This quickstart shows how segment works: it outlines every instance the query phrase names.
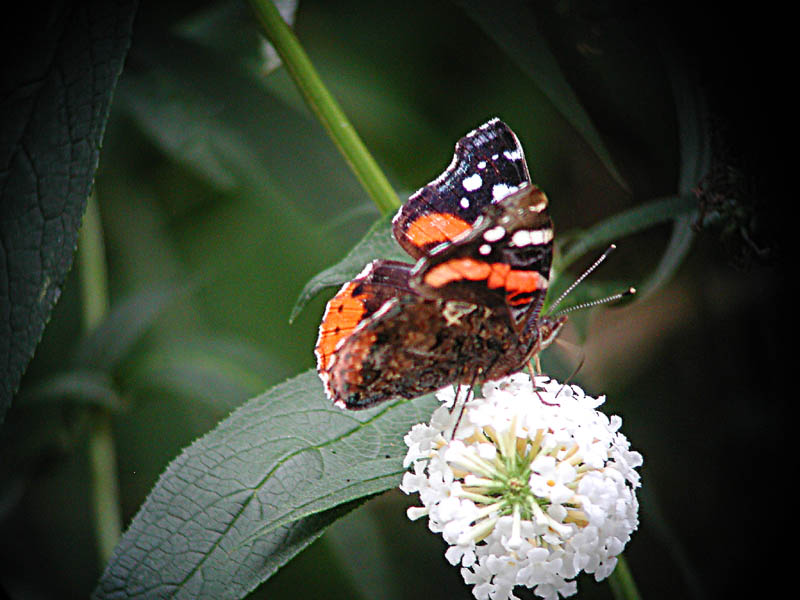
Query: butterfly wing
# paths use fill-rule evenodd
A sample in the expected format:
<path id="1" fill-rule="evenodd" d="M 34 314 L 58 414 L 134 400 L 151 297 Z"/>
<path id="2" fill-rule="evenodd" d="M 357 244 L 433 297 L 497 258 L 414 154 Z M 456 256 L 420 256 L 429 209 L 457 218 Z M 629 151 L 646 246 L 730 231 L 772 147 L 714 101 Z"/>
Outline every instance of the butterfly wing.
<path id="1" fill-rule="evenodd" d="M 344 285 L 329 303 L 321 325 L 316 349 L 318 369 L 329 397 L 340 407 L 359 410 L 395 397 L 412 398 L 455 383 L 469 384 L 498 378 L 518 370 L 539 346 L 539 312 L 545 296 L 552 257 L 552 229 L 545 195 L 531 183 L 521 146 L 510 128 L 495 118 L 458 141 L 452 163 L 441 176 L 411 196 L 393 220 L 393 234 L 403 248 L 419 262 L 414 266 L 392 261 L 372 261 L 358 277 Z"/>
<path id="2" fill-rule="evenodd" d="M 331 368 L 337 357 L 337 348 L 366 320 L 382 308 L 384 304 L 396 297 L 406 294 L 416 295 L 408 284 L 411 265 L 397 261 L 375 260 L 368 264 L 357 277 L 343 285 L 337 293 L 327 304 L 320 326 L 315 351 L 318 372 L 324 383 L 329 396 L 333 393 L 329 388 L 329 376 Z"/>
<path id="3" fill-rule="evenodd" d="M 393 235 L 407 253 L 416 259 L 426 255 L 439 244 L 451 241 L 471 229 L 476 220 L 488 207 L 530 180 L 522 148 L 516 136 L 507 125 L 498 119 L 493 119 L 463 137 L 456 145 L 452 162 L 440 176 L 413 194 L 393 219 Z"/>
<path id="4" fill-rule="evenodd" d="M 489 207 L 470 232 L 448 244 L 440 246 L 416 265 L 411 274 L 410 285 L 423 296 L 459 300 L 489 307 L 495 311 L 505 311 L 519 336 L 527 326 L 534 326 L 547 292 L 553 249 L 553 225 L 547 211 L 547 197 L 536 185 L 526 184 L 522 188 Z"/>
<path id="5" fill-rule="evenodd" d="M 454 383 L 473 384 L 491 374 L 495 378 L 507 372 L 497 375 L 497 369 L 517 344 L 507 318 L 475 304 L 426 299 L 416 295 L 405 295 L 388 301 L 341 343 L 330 369 L 329 386 L 334 403 L 342 408 L 363 409 L 392 398 L 412 398 L 435 391 Z"/>

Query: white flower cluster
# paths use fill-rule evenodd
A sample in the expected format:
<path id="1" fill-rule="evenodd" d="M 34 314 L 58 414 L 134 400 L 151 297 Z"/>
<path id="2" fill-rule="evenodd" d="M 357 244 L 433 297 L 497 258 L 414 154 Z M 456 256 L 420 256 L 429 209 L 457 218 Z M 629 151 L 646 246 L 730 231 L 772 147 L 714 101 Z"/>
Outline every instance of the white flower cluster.
<path id="1" fill-rule="evenodd" d="M 640 484 L 637 469 L 642 463 L 642 455 L 631 450 L 625 436 L 618 431 L 622 420 L 595 410 L 604 400 L 586 396 L 580 388 L 537 377 L 535 392 L 527 375 L 520 373 L 483 386 L 484 398 L 470 399 L 453 436 L 460 409 L 451 407 L 456 392 L 452 388 L 439 392 L 438 398 L 446 403 L 433 413 L 430 425 L 416 424 L 404 439 L 409 448 L 404 465 L 412 469 L 405 474 L 400 488 L 406 493 L 419 493 L 423 506 L 409 508 L 408 515 L 413 519 L 428 515 L 430 530 L 441 534 L 449 545 L 445 558 L 453 565 L 461 565 L 464 581 L 473 585 L 473 595 L 479 599 L 515 599 L 514 586 L 530 587 L 538 596 L 550 600 L 572 595 L 578 590 L 574 578 L 583 570 L 601 581 L 614 570 L 618 557 L 638 524 L 638 504 L 634 491 Z"/>

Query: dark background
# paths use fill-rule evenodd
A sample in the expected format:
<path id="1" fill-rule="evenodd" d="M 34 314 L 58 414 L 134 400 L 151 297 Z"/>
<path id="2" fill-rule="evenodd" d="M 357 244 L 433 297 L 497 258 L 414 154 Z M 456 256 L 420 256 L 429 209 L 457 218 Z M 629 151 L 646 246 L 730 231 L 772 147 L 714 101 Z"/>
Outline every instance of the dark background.
<path id="1" fill-rule="evenodd" d="M 592 394 L 607 394 L 606 411 L 623 416 L 625 434 L 644 456 L 641 525 L 625 552 L 643 597 L 728 597 L 743 592 L 766 596 L 766 582 L 781 576 L 779 537 L 785 537 L 785 480 L 775 478 L 787 416 L 784 360 L 780 223 L 788 223 L 790 132 L 787 16 L 768 13 L 769 8 L 672 2 L 540 2 L 529 6 L 569 82 L 600 133 L 629 188 L 624 190 L 521 64 L 457 3 L 439 2 L 305 2 L 298 7 L 295 31 L 324 79 L 402 198 L 430 180 L 449 163 L 455 140 L 493 115 L 505 119 L 522 140 L 534 179 L 547 192 L 558 233 L 564 235 L 654 198 L 675 194 L 681 161 L 677 122 L 666 62 L 691 76 L 708 101 L 713 170 L 701 198 L 713 213 L 715 197 L 733 201 L 715 226 L 702 230 L 674 278 L 650 297 L 574 319 L 580 326 L 567 336 L 587 357 L 576 379 Z M 242 401 L 313 365 L 312 347 L 326 294 L 312 302 L 292 325 L 287 318 L 305 281 L 343 256 L 379 216 L 318 123 L 309 115 L 282 69 L 265 76 L 255 71 L 251 30 L 243 23 L 229 31 L 219 24 L 248 16 L 233 3 L 144 3 L 138 9 L 130 52 L 112 106 L 95 181 L 106 238 L 112 306 L 135 294 L 189 280 L 193 289 L 164 310 L 113 377 L 127 407 L 114 420 L 124 518 L 128 522 L 169 460 Z M 13 598 L 86 597 L 99 575 L 89 517 L 85 424 L 80 406 L 26 403 L 25 393 L 67 361 L 81 332 L 77 268 L 73 268 L 4 426 L 1 452 L 19 467 L 2 471 L 0 588 Z M 253 594 L 265 598 L 301 597 L 470 598 L 470 591 L 443 558 L 444 545 L 419 522 L 408 523 L 403 510 L 415 500 L 390 491 L 345 519 Z M 669 240 L 669 225 L 626 238 L 598 277 L 637 286 L 655 267 Z M 610 597 L 608 585 L 579 582 L 579 597 Z M 580 350 L 545 364 L 568 372 Z M 353 547 L 364 548 L 374 561 L 363 565 Z M 518 3 L 498 3 L 498 10 L 517 10 Z"/>

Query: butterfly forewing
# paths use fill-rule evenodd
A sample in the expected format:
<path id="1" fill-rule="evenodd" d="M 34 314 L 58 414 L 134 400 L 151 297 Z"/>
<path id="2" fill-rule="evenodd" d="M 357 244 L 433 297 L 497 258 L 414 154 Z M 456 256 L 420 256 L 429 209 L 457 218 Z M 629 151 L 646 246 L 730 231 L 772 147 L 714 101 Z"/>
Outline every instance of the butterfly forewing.
<path id="1" fill-rule="evenodd" d="M 409 255 L 416 259 L 426 255 L 439 244 L 451 241 L 471 228 L 488 206 L 498 201 L 530 180 L 522 148 L 515 134 L 500 119 L 493 119 L 460 139 L 456 146 L 452 162 L 440 176 L 413 194 L 400 210 L 393 221 L 393 233 L 399 243 Z"/>

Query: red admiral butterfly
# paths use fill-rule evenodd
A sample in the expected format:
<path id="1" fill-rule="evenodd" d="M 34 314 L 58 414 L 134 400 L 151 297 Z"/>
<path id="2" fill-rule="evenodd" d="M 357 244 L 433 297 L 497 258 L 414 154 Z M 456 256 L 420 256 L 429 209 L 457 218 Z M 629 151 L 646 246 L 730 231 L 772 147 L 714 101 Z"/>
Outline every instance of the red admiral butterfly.
<path id="1" fill-rule="evenodd" d="M 493 119 L 458 141 L 452 162 L 442 175 L 412 195 L 393 220 L 393 236 L 410 256 L 418 260 L 415 265 L 389 260 L 372 260 L 356 278 L 345 284 L 327 304 L 315 350 L 318 371 L 329 397 L 341 408 L 362 409 L 395 397 L 412 398 L 456 383 L 469 385 L 499 378 L 519 370 L 556 337 L 567 317 L 547 317 L 539 315 L 547 292 L 553 249 L 553 231 L 545 194 L 531 182 L 521 145 L 513 132 L 500 119 Z"/>

